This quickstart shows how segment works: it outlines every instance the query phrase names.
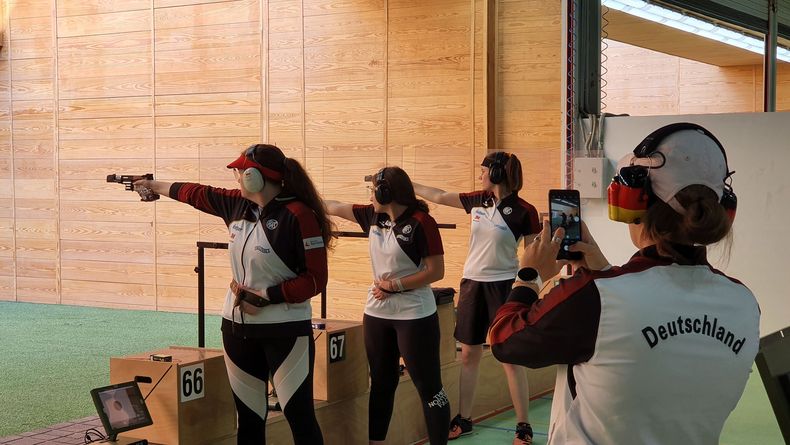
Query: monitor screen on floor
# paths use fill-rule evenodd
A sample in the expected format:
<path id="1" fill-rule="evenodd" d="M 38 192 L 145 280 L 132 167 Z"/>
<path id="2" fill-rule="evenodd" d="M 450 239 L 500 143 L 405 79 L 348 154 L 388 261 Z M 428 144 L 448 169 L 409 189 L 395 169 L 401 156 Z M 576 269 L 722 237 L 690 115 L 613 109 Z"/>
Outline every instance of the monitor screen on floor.
<path id="1" fill-rule="evenodd" d="M 140 390 L 136 382 L 132 381 L 93 389 L 91 395 L 104 428 L 110 440 L 114 441 L 119 433 L 151 425 L 153 422 Z"/>

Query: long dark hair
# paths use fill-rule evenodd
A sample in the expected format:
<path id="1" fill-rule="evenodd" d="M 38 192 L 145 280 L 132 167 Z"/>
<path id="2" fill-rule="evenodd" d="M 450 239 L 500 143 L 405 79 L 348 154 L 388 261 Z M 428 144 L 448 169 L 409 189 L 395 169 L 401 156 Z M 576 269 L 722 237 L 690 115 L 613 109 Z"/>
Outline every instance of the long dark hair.
<path id="1" fill-rule="evenodd" d="M 709 245 L 725 240 L 725 259 L 728 259 L 732 243 L 731 222 L 724 207 L 720 204 L 719 199 L 713 190 L 703 185 L 692 185 L 686 187 L 676 194 L 675 198 L 685 210 L 684 214 L 679 214 L 669 205 L 658 199 L 649 207 L 642 221 L 645 226 L 646 232 L 655 243 L 660 253 L 675 258 L 679 258 L 679 253 L 672 247 L 673 243 L 691 245 Z"/>
<path id="2" fill-rule="evenodd" d="M 380 172 L 382 179 L 388 183 L 392 196 L 393 202 L 412 208 L 419 209 L 426 213 L 430 213 L 427 203 L 423 200 L 417 198 L 410 178 L 406 172 L 400 167 L 385 167 Z M 373 186 L 378 185 L 379 173 L 373 177 Z"/>
<path id="3" fill-rule="evenodd" d="M 328 216 L 326 208 L 313 182 L 310 177 L 298 161 L 294 159 L 286 157 L 283 163 L 284 168 L 283 177 L 283 192 L 294 196 L 312 209 L 316 216 L 321 230 L 321 234 L 327 249 L 331 248 L 335 237 L 334 232 L 334 225 Z"/>
<path id="4" fill-rule="evenodd" d="M 510 191 L 517 192 L 521 190 L 523 185 L 523 178 L 522 167 L 520 161 L 516 155 L 512 153 L 505 153 L 506 159 L 504 164 L 505 176 L 505 184 Z M 491 152 L 484 158 L 489 162 L 493 162 L 497 156 L 497 152 Z"/>

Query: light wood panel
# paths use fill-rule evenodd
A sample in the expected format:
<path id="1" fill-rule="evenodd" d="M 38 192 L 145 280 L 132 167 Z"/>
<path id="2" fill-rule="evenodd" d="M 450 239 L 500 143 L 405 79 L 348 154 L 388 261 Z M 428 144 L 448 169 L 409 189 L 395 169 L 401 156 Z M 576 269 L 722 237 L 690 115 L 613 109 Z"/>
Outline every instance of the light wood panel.
<path id="1" fill-rule="evenodd" d="M 48 15 L 38 17 L 24 18 L 16 18 L 12 12 L 11 16 L 9 30 L 13 41 L 19 39 L 24 39 L 47 38 L 51 37 L 52 27 L 52 17 Z"/>
<path id="2" fill-rule="evenodd" d="M 164 158 L 197 158 L 204 159 L 219 158 L 224 160 L 233 159 L 238 156 L 243 149 L 261 139 L 257 136 L 223 137 L 206 137 L 198 138 L 192 137 L 170 138 L 157 137 L 157 157 Z M 231 172 L 222 172 L 218 175 L 225 176 Z"/>
<path id="3" fill-rule="evenodd" d="M 44 199 L 21 199 L 21 198 L 14 201 L 14 206 L 8 206 L 7 210 L 13 210 L 15 216 L 25 219 L 30 219 L 43 218 L 57 220 L 57 211 L 55 204 L 52 200 Z"/>
<path id="4" fill-rule="evenodd" d="M 144 117 L 151 116 L 152 112 L 152 101 L 150 97 L 139 97 L 119 98 L 117 97 L 108 99 L 96 98 L 69 100 L 60 100 L 58 106 L 59 119 L 65 119 L 110 118 L 117 116 L 119 110 L 124 110 L 124 117 Z"/>
<path id="5" fill-rule="evenodd" d="M 98 241 L 123 242 L 137 241 L 136 242 L 153 242 L 153 231 L 151 223 L 139 222 L 108 222 L 86 221 L 61 221 L 60 226 L 61 240 Z"/>
<path id="6" fill-rule="evenodd" d="M 260 31 L 257 20 L 252 22 L 237 23 L 232 26 L 228 26 L 224 24 L 205 24 L 198 26 L 182 28 L 176 27 L 157 27 L 155 35 L 155 43 L 157 52 L 169 51 L 200 50 L 215 48 L 232 48 L 236 45 L 246 47 L 260 43 Z"/>
<path id="7" fill-rule="evenodd" d="M 58 37 L 90 36 L 94 35 L 123 33 L 150 30 L 152 27 L 152 18 L 150 12 L 145 10 L 134 11 L 112 12 L 105 13 L 74 16 L 60 16 L 57 21 L 58 31 Z"/>
<path id="8" fill-rule="evenodd" d="M 4 3 L 4 7 L 9 16 L 16 18 L 40 17 L 48 15 L 51 13 L 53 6 L 52 0 L 10 0 Z"/>
<path id="9" fill-rule="evenodd" d="M 157 310 L 161 311 L 180 312 L 188 311 L 193 312 L 197 312 L 197 300 L 195 296 L 195 288 L 192 286 L 161 286 L 157 288 Z M 217 289 L 207 288 L 205 291 L 206 313 L 210 314 L 221 315 L 221 309 L 225 299 L 227 288 Z M 214 329 L 210 327 L 207 329 Z"/>
<path id="10" fill-rule="evenodd" d="M 24 59 L 16 60 L 11 68 L 11 75 L 13 80 L 25 80 L 46 78 L 51 79 L 54 75 L 54 66 L 52 58 L 34 58 L 32 59 Z"/>
<path id="11" fill-rule="evenodd" d="M 62 58 L 59 62 L 58 66 L 59 76 L 63 78 L 86 77 L 97 78 L 103 78 L 113 76 L 124 76 L 147 75 L 151 72 L 151 53 L 140 52 L 138 53 L 128 53 L 120 55 L 81 56 L 77 57 Z"/>
<path id="12" fill-rule="evenodd" d="M 191 311 L 195 309 L 195 240 L 227 242 L 227 229 L 221 220 L 165 198 L 155 203 L 141 203 L 137 195 L 103 179 L 110 173 L 132 174 L 153 173 L 165 181 L 196 181 L 232 188 L 237 184 L 224 166 L 245 147 L 261 141 L 279 144 L 287 155 L 301 161 L 325 197 L 365 203 L 369 199 L 361 177 L 387 165 L 401 165 L 418 181 L 461 192 L 475 189 L 487 140 L 487 63 L 500 65 L 498 142 L 524 159 L 531 193 L 545 195 L 543 188 L 558 181 L 560 128 L 560 12 L 558 6 L 537 0 L 497 1 L 502 28 L 491 31 L 504 46 L 516 45 L 489 58 L 486 48 L 487 0 L 442 0 L 428 3 L 414 0 L 313 0 L 299 3 L 290 0 L 19 0 L 8 29 L 9 43 L 0 55 L 0 228 L 0 257 L 9 258 L 0 269 L 0 292 L 22 279 L 12 298 L 31 300 L 38 291 L 42 301 L 99 306 Z M 338 319 L 360 319 L 371 274 L 366 239 L 342 239 L 330 257 L 329 312 Z M 463 211 L 431 206 L 437 221 L 459 224 L 457 230 L 442 230 L 448 271 L 441 285 L 457 287 L 465 257 L 469 222 Z M 208 311 L 219 312 L 230 273 L 226 251 L 206 251 Z M 355 224 L 341 223 L 338 228 L 357 231 Z M 320 298 L 314 298 L 314 310 L 317 315 Z"/>
<path id="13" fill-rule="evenodd" d="M 18 121 L 29 120 L 38 120 L 40 121 L 51 120 L 53 116 L 54 106 L 53 101 L 49 100 L 28 101 L 22 100 L 14 100 L 12 104 L 12 115 L 13 119 Z"/>
<path id="14" fill-rule="evenodd" d="M 232 137 L 255 136 L 260 133 L 260 118 L 258 114 L 225 114 L 223 115 L 199 115 L 177 116 L 162 116 L 156 118 L 156 136 L 164 138 L 193 137 L 206 137 L 223 136 Z"/>
<path id="15" fill-rule="evenodd" d="M 683 114 L 692 113 L 720 113 L 741 112 L 745 110 L 756 110 L 754 96 L 750 91 L 754 86 L 754 75 L 760 75 L 761 71 L 754 66 L 739 66 L 717 67 L 681 59 L 679 69 L 679 102 Z M 710 94 L 713 90 L 717 94 Z M 720 100 L 726 97 L 725 101 Z"/>
<path id="16" fill-rule="evenodd" d="M 204 93 L 256 91 L 260 86 L 260 69 L 240 69 L 238 70 L 221 70 L 198 74 L 186 75 L 182 73 L 156 73 L 155 78 L 157 94 L 189 94 Z"/>
<path id="17" fill-rule="evenodd" d="M 12 301 L 16 300 L 16 282 L 14 276 L 10 275 L 4 275 L 0 269 L 0 300 L 5 301 Z M 13 265 L 13 261 L 9 260 L 6 264 Z"/>
<path id="18" fill-rule="evenodd" d="M 59 81 L 59 87 L 60 97 L 66 99 L 94 98 L 103 97 L 121 97 L 136 96 L 150 94 L 152 90 L 152 83 L 149 75 L 143 74 L 139 75 L 97 78 L 61 78 Z"/>
<path id="19" fill-rule="evenodd" d="M 80 15 L 93 15 L 107 13 L 150 9 L 152 0 L 85 0 L 77 2 L 65 0 L 57 0 L 57 12 L 59 17 L 75 16 Z"/>
<path id="20" fill-rule="evenodd" d="M 14 124 L 12 133 L 14 140 L 32 140 L 51 139 L 54 129 L 54 124 L 51 119 L 39 120 L 32 120 L 21 120 Z"/>
<path id="21" fill-rule="evenodd" d="M 132 215 L 136 221 L 152 221 L 154 209 L 150 206 L 142 206 L 136 202 L 121 202 L 87 201 L 76 200 L 74 201 L 61 201 L 59 208 L 61 221 L 115 221 L 122 222 L 129 221 Z"/>
<path id="22" fill-rule="evenodd" d="M 608 59 L 604 65 L 606 69 L 605 111 L 617 114 L 626 113 L 633 115 L 655 115 L 740 112 L 762 112 L 762 67 L 758 65 L 730 66 L 718 66 L 692 61 L 614 41 L 607 41 L 608 48 L 605 52 Z M 790 109 L 790 64 L 778 63 L 777 111 Z"/>
<path id="23" fill-rule="evenodd" d="M 58 72 L 58 164 L 60 176 L 60 264 L 62 300 L 70 304 L 155 309 L 155 279 L 153 209 L 140 207 L 137 194 L 124 191 L 120 184 L 108 184 L 102 179 L 109 174 L 138 174 L 152 172 L 154 160 L 153 75 L 154 61 L 152 51 L 153 23 L 150 0 L 73 2 L 60 0 L 58 4 L 57 68 Z"/>
<path id="24" fill-rule="evenodd" d="M 59 147 L 58 154 L 61 161 L 89 159 L 152 159 L 154 152 L 153 139 L 135 138 L 126 139 L 67 139 L 59 141 Z M 143 166 L 151 162 L 141 163 L 137 162 L 134 166 L 130 165 L 123 168 L 139 168 L 143 170 L 151 170 Z M 109 165 L 107 171 L 112 170 Z"/>
<path id="25" fill-rule="evenodd" d="M 12 97 L 17 100 L 53 99 L 54 95 L 54 85 L 51 79 L 32 79 L 30 80 L 20 80 L 12 82 Z"/>
<path id="26" fill-rule="evenodd" d="M 54 51 L 51 39 L 46 37 L 44 38 L 27 39 L 14 41 L 9 50 L 10 56 L 12 60 L 21 59 L 46 58 L 53 57 Z"/>
<path id="27" fill-rule="evenodd" d="M 261 38 L 259 1 L 206 2 L 202 1 L 156 1 L 155 6 L 155 130 L 157 163 L 155 173 L 158 179 L 170 181 L 209 182 L 217 186 L 215 178 L 232 179 L 225 167 L 229 159 L 235 158 L 242 148 L 259 141 L 261 133 Z M 156 213 L 156 277 L 158 302 L 164 310 L 195 310 L 195 241 L 218 236 L 217 229 L 210 225 L 203 225 L 197 211 L 178 203 L 169 203 Z M 209 311 L 218 312 L 224 297 L 217 294 L 217 287 L 226 289 L 229 270 L 226 261 L 219 270 L 207 273 L 207 302 Z M 204 163 L 213 158 L 222 159 L 210 169 Z M 220 224 L 221 241 L 227 240 L 227 229 Z"/>
<path id="28" fill-rule="evenodd" d="M 471 42 L 474 11 L 470 3 L 444 2 L 440 6 L 408 2 L 391 3 L 389 12 L 388 43 L 392 49 L 388 54 L 389 78 L 393 84 L 391 97 L 387 105 L 387 144 L 394 149 L 387 157 L 389 163 L 402 164 L 415 181 L 436 185 L 449 190 L 472 190 L 469 172 L 474 162 L 472 148 L 473 98 L 471 61 L 474 57 Z M 459 272 L 449 255 L 445 255 L 446 275 L 443 285 L 456 286 Z M 454 235 L 445 230 L 442 234 L 444 242 L 449 241 Z M 433 87 L 436 82 L 444 84 L 441 88 Z M 434 181 L 443 178 L 441 186 Z M 435 215 L 439 221 L 446 222 L 439 215 Z"/>
<path id="29" fill-rule="evenodd" d="M 33 277 L 17 276 L 15 282 L 15 288 L 17 301 L 41 303 L 59 303 L 59 295 L 55 280 L 50 278 L 37 278 Z"/>
<path id="30" fill-rule="evenodd" d="M 119 139 L 133 139 L 141 134 L 150 133 L 153 127 L 150 117 L 129 118 L 123 117 L 116 117 L 114 118 L 76 119 L 61 119 L 59 122 L 59 139 L 63 140 L 78 139 L 82 140 L 87 139 L 104 139 L 108 138 Z"/>
<path id="31" fill-rule="evenodd" d="M 64 304 L 83 305 L 101 307 L 155 310 L 155 286 L 151 285 L 120 283 L 103 283 L 99 286 L 95 281 L 73 280 L 65 280 L 61 281 L 61 302 Z"/>
<path id="32" fill-rule="evenodd" d="M 105 261 L 109 259 L 114 259 L 123 258 L 123 260 L 128 262 L 149 263 L 154 263 L 154 247 L 152 243 L 141 243 L 127 240 L 119 241 L 98 240 L 88 242 L 80 239 L 74 240 L 62 239 L 60 242 L 60 255 L 63 260 L 82 260 Z"/>
<path id="33" fill-rule="evenodd" d="M 61 265 L 62 277 L 67 280 L 82 279 L 86 276 L 92 276 L 94 281 L 115 283 L 120 282 L 138 284 L 148 284 L 153 285 L 155 282 L 155 268 L 154 264 L 145 264 L 126 262 L 102 261 L 68 260 L 64 260 Z"/>
<path id="34" fill-rule="evenodd" d="M 58 36 L 57 49 L 58 55 L 60 59 L 71 57 L 96 56 L 107 55 L 121 55 L 129 53 L 146 53 L 151 51 L 151 29 L 143 31 L 133 32 L 115 33 L 100 35 L 79 35 L 71 37 Z"/>
<path id="35" fill-rule="evenodd" d="M 547 211 L 546 190 L 561 186 L 561 176 L 546 172 L 561 172 L 559 148 L 563 146 L 561 123 L 563 110 L 561 77 L 555 74 L 560 71 L 556 61 L 564 55 L 560 32 L 549 33 L 539 31 L 543 29 L 558 29 L 560 17 L 560 2 L 524 2 L 504 1 L 497 4 L 496 89 L 496 148 L 517 154 L 522 165 L 525 186 L 519 196 L 533 204 L 540 211 Z"/>
<path id="36" fill-rule="evenodd" d="M 54 260 L 58 258 L 58 242 L 55 237 L 45 238 L 27 238 L 21 237 L 16 239 L 16 255 L 20 257 L 31 258 L 37 258 L 50 259 Z"/>
<path id="37" fill-rule="evenodd" d="M 208 25 L 228 25 L 242 23 L 257 22 L 259 15 L 259 2 L 255 0 L 235 0 L 205 4 L 189 4 L 184 6 L 164 8 L 157 8 L 154 13 L 154 22 L 157 29 L 174 28 L 187 28 Z"/>
<path id="38" fill-rule="evenodd" d="M 261 102 L 259 92 L 241 92 L 236 93 L 208 94 L 157 96 L 155 108 L 157 116 L 182 115 L 195 115 L 214 114 L 218 115 L 233 114 L 246 114 L 251 115 L 260 112 Z"/>
<path id="39" fill-rule="evenodd" d="M 10 137 L 13 166 L 14 263 L 15 269 L 16 298 L 20 301 L 59 303 L 59 264 L 57 252 L 58 228 L 57 195 L 56 187 L 58 171 L 54 155 L 56 125 L 55 118 L 55 86 L 54 75 L 55 61 L 52 46 L 54 23 L 52 12 L 54 8 L 54 1 L 16 2 L 9 8 L 9 24 L 6 32 L 10 33 L 10 67 L 6 66 L 4 71 L 10 71 L 11 80 L 9 86 L 11 132 Z"/>

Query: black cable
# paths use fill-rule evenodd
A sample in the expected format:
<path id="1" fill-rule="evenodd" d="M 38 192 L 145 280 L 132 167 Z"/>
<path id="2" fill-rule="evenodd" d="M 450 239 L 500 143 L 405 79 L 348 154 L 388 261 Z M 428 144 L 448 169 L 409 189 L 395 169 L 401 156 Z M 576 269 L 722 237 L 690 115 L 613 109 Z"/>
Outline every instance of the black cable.
<path id="1" fill-rule="evenodd" d="M 171 364 L 165 372 L 153 386 L 146 396 L 143 399 L 143 401 L 147 400 L 147 399 L 151 394 L 153 391 L 163 379 L 167 374 L 169 372 L 173 365 Z"/>
<path id="2" fill-rule="evenodd" d="M 102 432 L 95 428 L 91 428 L 86 431 L 84 437 L 84 444 L 89 444 L 97 441 L 106 440 L 106 436 Z M 97 437 L 92 437 L 93 434 Z"/>

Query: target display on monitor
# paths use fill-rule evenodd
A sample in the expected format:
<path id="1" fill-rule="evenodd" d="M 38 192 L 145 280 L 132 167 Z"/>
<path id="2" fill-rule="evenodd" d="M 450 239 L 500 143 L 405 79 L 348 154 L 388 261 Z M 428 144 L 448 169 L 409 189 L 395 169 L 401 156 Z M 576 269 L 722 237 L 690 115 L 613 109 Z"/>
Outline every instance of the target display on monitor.
<path id="1" fill-rule="evenodd" d="M 140 390 L 136 382 L 132 381 L 98 388 L 91 390 L 91 394 L 99 416 L 110 441 L 114 441 L 119 433 L 151 425 L 153 422 Z"/>

